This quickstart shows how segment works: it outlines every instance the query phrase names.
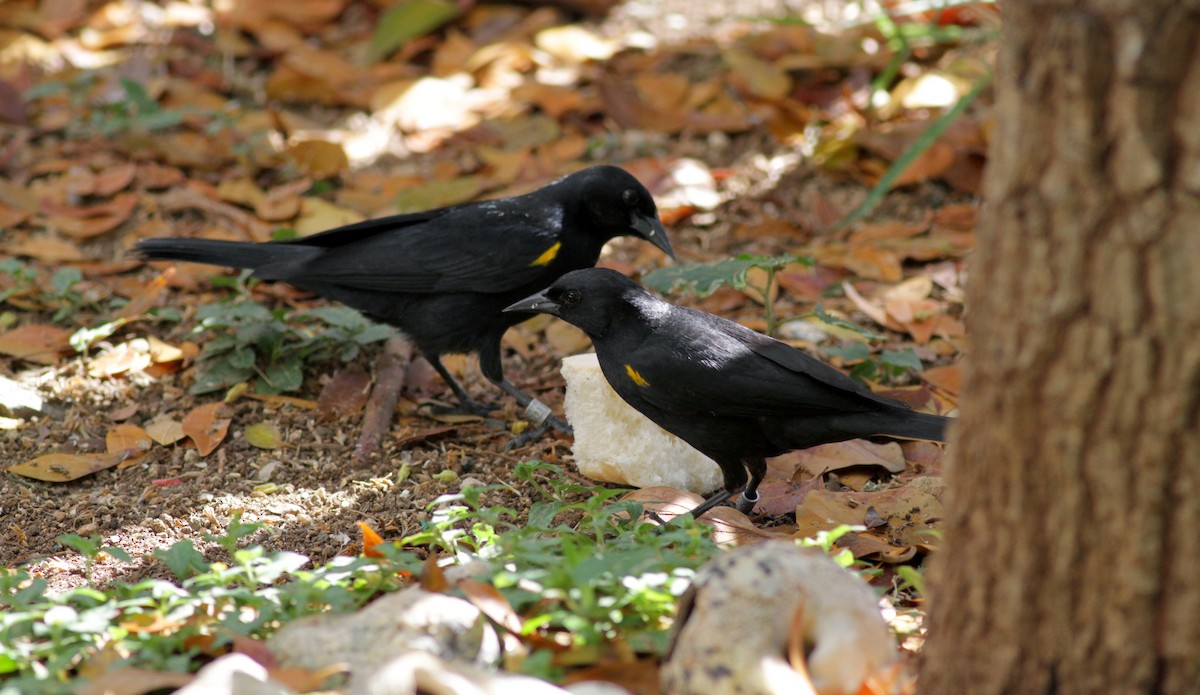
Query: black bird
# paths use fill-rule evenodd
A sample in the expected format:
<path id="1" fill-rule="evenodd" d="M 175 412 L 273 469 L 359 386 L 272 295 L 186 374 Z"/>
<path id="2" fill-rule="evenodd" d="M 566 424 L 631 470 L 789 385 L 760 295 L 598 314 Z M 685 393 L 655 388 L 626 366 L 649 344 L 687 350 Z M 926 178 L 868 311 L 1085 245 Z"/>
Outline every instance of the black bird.
<path id="1" fill-rule="evenodd" d="M 740 492 L 738 508 L 748 513 L 758 499 L 757 488 L 766 471 L 765 459 L 791 450 L 863 437 L 883 436 L 943 442 L 949 418 L 912 411 L 905 403 L 877 395 L 836 369 L 784 343 L 717 316 L 663 302 L 623 275 L 611 270 L 594 268 L 567 273 L 545 290 L 510 306 L 507 311 L 552 313 L 584 331 L 592 339 L 603 374 L 616 392 L 631 406 L 720 465 L 725 487 L 692 511 L 697 517 Z"/>
<path id="2" fill-rule="evenodd" d="M 148 260 L 176 260 L 252 269 L 255 279 L 282 281 L 342 303 L 403 331 L 435 368 L 467 410 L 483 414 L 491 408 L 472 399 L 441 363 L 441 355 L 479 353 L 481 373 L 525 407 L 533 400 L 503 378 L 500 341 L 506 329 L 531 317 L 502 311 L 511 303 L 543 288 L 568 271 L 594 266 L 605 243 L 622 234 L 640 237 L 675 257 L 650 192 L 629 173 L 614 166 L 594 166 L 564 177 L 524 195 L 365 221 L 292 241 L 259 243 L 177 238 L 146 239 L 138 243 L 133 251 Z"/>

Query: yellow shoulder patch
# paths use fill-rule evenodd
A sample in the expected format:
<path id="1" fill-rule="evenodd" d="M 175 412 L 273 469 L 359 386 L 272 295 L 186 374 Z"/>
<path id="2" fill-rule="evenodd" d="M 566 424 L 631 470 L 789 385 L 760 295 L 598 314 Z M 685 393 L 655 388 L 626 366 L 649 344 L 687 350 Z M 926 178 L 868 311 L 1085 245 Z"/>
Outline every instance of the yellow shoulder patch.
<path id="1" fill-rule="evenodd" d="M 625 368 L 627 373 L 636 385 L 643 387 L 648 387 L 649 384 L 640 373 L 629 364 L 625 364 Z"/>
<path id="2" fill-rule="evenodd" d="M 530 263 L 530 267 L 545 266 L 552 262 L 557 255 L 561 247 L 562 243 L 561 241 L 555 243 L 551 246 L 536 259 Z"/>

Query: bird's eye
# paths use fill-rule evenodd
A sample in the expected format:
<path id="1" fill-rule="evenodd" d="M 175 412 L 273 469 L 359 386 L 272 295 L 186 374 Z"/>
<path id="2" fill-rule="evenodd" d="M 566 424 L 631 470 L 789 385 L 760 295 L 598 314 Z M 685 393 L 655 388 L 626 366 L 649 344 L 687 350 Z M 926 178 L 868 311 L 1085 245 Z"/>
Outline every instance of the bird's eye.
<path id="1" fill-rule="evenodd" d="M 625 189 L 621 195 L 622 202 L 628 206 L 632 206 L 636 205 L 639 199 L 638 193 L 632 189 Z"/>
<path id="2" fill-rule="evenodd" d="M 569 290 L 564 293 L 562 300 L 563 305 L 570 307 L 578 303 L 582 298 L 581 293 L 577 290 Z"/>

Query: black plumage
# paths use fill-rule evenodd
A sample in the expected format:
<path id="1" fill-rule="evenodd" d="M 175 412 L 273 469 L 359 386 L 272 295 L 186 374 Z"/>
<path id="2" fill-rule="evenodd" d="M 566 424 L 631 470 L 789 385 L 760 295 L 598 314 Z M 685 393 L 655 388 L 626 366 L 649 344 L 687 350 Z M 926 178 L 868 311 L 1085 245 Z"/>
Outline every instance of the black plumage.
<path id="1" fill-rule="evenodd" d="M 614 166 L 594 166 L 567 176 L 524 195 L 371 220 L 284 242 L 257 243 L 178 238 L 147 239 L 138 243 L 133 251 L 148 260 L 176 260 L 252 269 L 255 279 L 283 281 L 350 306 L 374 319 L 397 327 L 409 336 L 468 409 L 481 413 L 489 408 L 472 400 L 441 363 L 442 354 L 479 354 L 482 374 L 526 406 L 531 399 L 505 380 L 501 362 L 501 337 L 508 328 L 531 317 L 502 311 L 512 302 L 543 288 L 567 271 L 594 266 L 606 241 L 625 234 L 642 238 L 674 256 L 651 194 L 631 174 Z"/>
<path id="2" fill-rule="evenodd" d="M 916 412 L 903 403 L 874 393 L 836 369 L 791 346 L 717 316 L 665 303 L 625 276 L 611 270 L 594 268 L 567 273 L 545 290 L 511 306 L 508 310 L 550 313 L 582 329 L 592 339 L 602 371 L 614 390 L 636 410 L 717 462 L 724 475 L 724 488 L 695 510 L 698 515 L 740 492 L 739 508 L 748 513 L 757 499 L 757 488 L 765 473 L 765 458 L 816 445 L 872 436 L 943 441 L 949 418 Z"/>

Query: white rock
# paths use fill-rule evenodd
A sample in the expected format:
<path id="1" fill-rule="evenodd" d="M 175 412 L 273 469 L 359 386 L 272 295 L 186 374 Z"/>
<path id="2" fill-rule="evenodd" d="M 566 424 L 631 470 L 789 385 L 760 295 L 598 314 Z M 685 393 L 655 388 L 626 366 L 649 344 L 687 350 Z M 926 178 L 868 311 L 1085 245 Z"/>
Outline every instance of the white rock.
<path id="1" fill-rule="evenodd" d="M 693 585 L 681 600 L 679 623 L 669 658 L 660 675 L 664 695 L 774 695 L 778 693 L 818 693 L 822 695 L 855 695 L 866 680 L 896 678 L 897 645 L 882 616 L 873 590 L 860 578 L 841 568 L 830 558 L 816 549 L 801 549 L 790 541 L 770 541 L 734 550 L 707 563 L 697 572 Z M 795 669 L 787 657 L 790 643 L 808 646 L 806 669 Z"/>

